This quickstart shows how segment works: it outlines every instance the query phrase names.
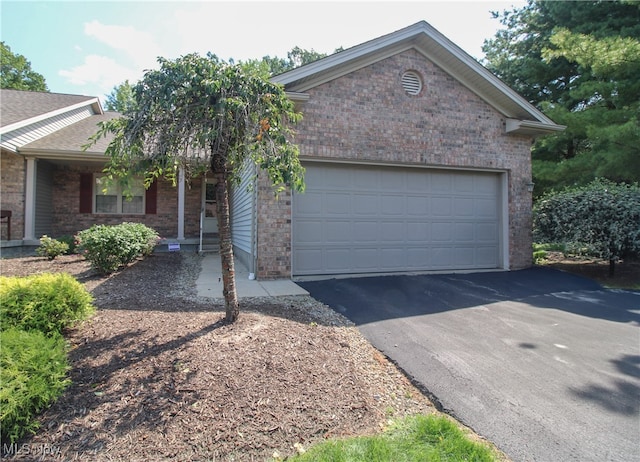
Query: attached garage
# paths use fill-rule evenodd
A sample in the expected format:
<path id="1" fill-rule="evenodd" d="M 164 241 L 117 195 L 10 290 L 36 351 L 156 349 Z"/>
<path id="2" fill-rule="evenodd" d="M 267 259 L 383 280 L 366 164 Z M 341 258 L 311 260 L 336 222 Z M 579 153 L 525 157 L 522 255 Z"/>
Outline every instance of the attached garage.
<path id="1" fill-rule="evenodd" d="M 292 271 L 294 276 L 338 274 L 494 269 L 503 267 L 503 227 L 502 174 L 494 172 L 381 166 L 339 163 L 308 162 L 305 166 L 306 193 L 294 195 L 292 205 Z"/>

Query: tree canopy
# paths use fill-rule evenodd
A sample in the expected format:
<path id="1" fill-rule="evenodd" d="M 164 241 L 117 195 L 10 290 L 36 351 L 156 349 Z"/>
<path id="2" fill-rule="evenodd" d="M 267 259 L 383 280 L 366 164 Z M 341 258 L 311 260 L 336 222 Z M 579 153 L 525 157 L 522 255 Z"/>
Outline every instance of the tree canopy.
<path id="1" fill-rule="evenodd" d="M 485 42 L 486 64 L 488 68 L 558 123 L 568 126 L 565 132 L 538 139 L 532 150 L 534 180 L 538 196 L 548 190 L 574 184 L 586 184 L 598 176 L 617 181 L 633 182 L 640 180 L 640 78 L 640 3 L 628 1 L 554 2 L 529 0 L 528 6 L 494 15 L 507 27 Z"/>
<path id="2" fill-rule="evenodd" d="M 94 140 L 111 133 L 113 138 L 105 152 L 111 159 L 105 171 L 114 179 L 143 175 L 148 183 L 161 175 L 174 180 L 178 168 L 182 168 L 188 178 L 197 176 L 210 168 L 216 181 L 216 201 L 224 291 L 228 321 L 234 321 L 238 315 L 238 305 L 235 282 L 229 214 L 228 183 L 239 177 L 240 170 L 249 162 L 256 164 L 265 172 L 278 192 L 289 186 L 297 190 L 304 190 L 303 170 L 298 157 L 298 148 L 292 141 L 291 125 L 299 120 L 300 116 L 280 85 L 272 83 L 251 65 L 225 63 L 209 53 L 206 57 L 190 54 L 174 60 L 159 59 L 160 69 L 146 72 L 142 80 L 133 87 L 133 104 L 128 106 L 122 117 L 103 122 Z"/>
<path id="3" fill-rule="evenodd" d="M 3 40 L 0 44 L 0 55 L 1 59 L 0 66 L 1 71 L 0 76 L 0 88 L 7 89 L 47 92 L 48 90 L 44 77 L 40 74 L 32 70 L 30 62 L 22 55 L 13 53 L 7 44 Z"/>
<path id="4" fill-rule="evenodd" d="M 132 111 L 133 109 L 132 105 L 134 104 L 133 86 L 127 80 L 121 84 L 114 87 L 110 94 L 106 96 L 105 107 L 108 111 L 114 111 L 124 113 Z"/>

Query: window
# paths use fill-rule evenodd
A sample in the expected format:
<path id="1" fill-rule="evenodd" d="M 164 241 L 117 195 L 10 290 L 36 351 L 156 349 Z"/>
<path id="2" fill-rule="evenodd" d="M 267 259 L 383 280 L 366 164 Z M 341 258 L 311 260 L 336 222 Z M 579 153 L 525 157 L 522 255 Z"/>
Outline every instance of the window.
<path id="1" fill-rule="evenodd" d="M 94 213 L 103 214 L 145 214 L 145 189 L 142 180 L 137 181 L 132 185 L 131 190 L 132 197 L 128 198 L 124 195 L 123 190 L 118 184 L 107 184 L 102 177 L 96 176 L 94 182 Z"/>

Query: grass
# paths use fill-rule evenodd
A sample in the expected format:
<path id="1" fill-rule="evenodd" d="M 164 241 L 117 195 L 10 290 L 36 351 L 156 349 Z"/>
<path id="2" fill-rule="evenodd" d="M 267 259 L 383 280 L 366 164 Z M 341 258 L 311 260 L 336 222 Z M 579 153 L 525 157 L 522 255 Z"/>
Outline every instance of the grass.
<path id="1" fill-rule="evenodd" d="M 333 439 L 319 444 L 300 454 L 287 459 L 287 462 L 443 462 L 467 461 L 480 462 L 501 460 L 496 451 L 487 445 L 470 439 L 455 422 L 445 416 L 431 415 L 420 415 L 405 418 L 393 423 L 389 429 L 379 435 L 358 437 L 346 439 Z"/>

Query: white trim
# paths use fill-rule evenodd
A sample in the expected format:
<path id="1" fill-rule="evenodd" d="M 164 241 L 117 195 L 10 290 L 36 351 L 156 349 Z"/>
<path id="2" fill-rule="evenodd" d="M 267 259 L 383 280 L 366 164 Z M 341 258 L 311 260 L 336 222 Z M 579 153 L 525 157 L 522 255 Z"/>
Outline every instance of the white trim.
<path id="1" fill-rule="evenodd" d="M 94 97 L 73 105 L 65 107 L 30 118 L 26 119 L 1 127 L 0 128 L 0 134 L 4 134 L 22 127 L 28 126 L 43 120 L 87 106 L 92 106 L 94 114 L 103 114 L 104 112 L 98 98 Z"/>
<path id="2" fill-rule="evenodd" d="M 510 226 L 509 219 L 509 173 L 505 171 L 500 174 L 500 204 L 502 213 L 501 216 L 501 239 L 502 247 L 501 251 L 502 255 L 502 267 L 505 271 L 510 269 L 510 255 L 509 250 L 510 242 L 509 237 L 510 235 L 509 230 Z"/>
<path id="3" fill-rule="evenodd" d="M 37 159 L 30 157 L 26 158 L 26 172 L 25 195 L 25 205 L 24 228 L 24 241 L 35 241 L 35 207 L 36 189 Z"/>

